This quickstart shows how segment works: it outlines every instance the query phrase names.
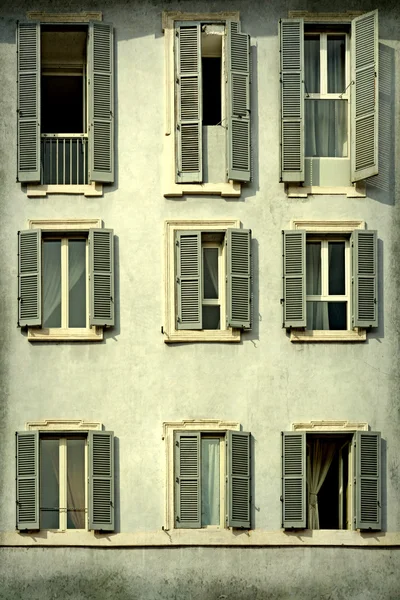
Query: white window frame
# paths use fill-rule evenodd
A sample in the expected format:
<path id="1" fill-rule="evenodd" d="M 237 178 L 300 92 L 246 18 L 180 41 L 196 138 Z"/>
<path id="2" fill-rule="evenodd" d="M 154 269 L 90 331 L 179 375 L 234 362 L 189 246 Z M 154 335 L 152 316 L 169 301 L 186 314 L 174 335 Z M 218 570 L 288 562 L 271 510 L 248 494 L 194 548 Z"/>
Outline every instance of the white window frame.
<path id="1" fill-rule="evenodd" d="M 225 244 L 214 242 L 202 242 L 201 247 L 203 270 L 204 274 L 204 249 L 209 248 L 216 248 L 218 251 L 218 299 L 204 299 L 204 275 L 202 281 L 202 306 L 219 306 L 220 310 L 220 318 L 221 330 L 223 330 L 226 322 L 226 301 L 225 286 L 226 274 L 225 272 L 226 248 Z"/>

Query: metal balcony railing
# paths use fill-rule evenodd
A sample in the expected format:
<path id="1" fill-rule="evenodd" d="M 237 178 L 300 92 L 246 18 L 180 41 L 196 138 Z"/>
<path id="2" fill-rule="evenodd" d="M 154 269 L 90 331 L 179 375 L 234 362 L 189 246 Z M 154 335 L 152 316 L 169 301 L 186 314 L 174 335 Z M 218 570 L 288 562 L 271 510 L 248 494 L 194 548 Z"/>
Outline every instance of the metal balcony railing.
<path id="1" fill-rule="evenodd" d="M 88 176 L 88 138 L 87 134 L 41 134 L 41 183 L 46 185 L 77 184 L 87 184 Z"/>

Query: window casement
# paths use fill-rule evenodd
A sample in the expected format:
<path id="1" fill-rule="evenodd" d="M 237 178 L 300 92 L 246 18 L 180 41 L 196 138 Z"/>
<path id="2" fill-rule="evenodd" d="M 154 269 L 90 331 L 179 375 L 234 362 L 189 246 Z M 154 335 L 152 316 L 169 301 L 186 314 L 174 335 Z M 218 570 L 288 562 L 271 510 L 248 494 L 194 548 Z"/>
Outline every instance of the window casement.
<path id="1" fill-rule="evenodd" d="M 113 431 L 32 431 L 16 432 L 16 526 L 19 531 L 36 530 L 91 530 L 114 531 L 114 482 Z"/>
<path id="2" fill-rule="evenodd" d="M 352 186 L 378 173 L 378 11 L 374 11 L 351 19 L 338 19 L 334 23 L 320 17 L 314 23 L 311 15 L 306 18 L 282 19 L 280 23 L 281 77 L 281 181 L 285 183 L 289 194 L 326 193 L 345 193 L 349 196 L 356 195 L 365 195 L 361 188 Z"/>
<path id="3" fill-rule="evenodd" d="M 114 136 L 113 43 L 113 27 L 100 21 L 84 23 L 53 23 L 27 22 L 18 24 L 17 35 L 18 65 L 18 182 L 28 183 L 27 195 L 45 195 L 49 193 L 83 193 L 87 195 L 98 195 L 102 193 L 101 183 L 112 183 L 114 179 L 114 159 L 113 140 Z"/>
<path id="4" fill-rule="evenodd" d="M 299 223 L 300 227 L 294 230 L 283 231 L 283 326 L 290 330 L 292 341 L 362 341 L 366 340 L 365 329 L 378 326 L 377 255 L 377 232 L 361 229 L 362 223 L 327 222 L 314 226 L 312 222 L 303 224 Z"/>
<path id="5" fill-rule="evenodd" d="M 291 431 L 282 433 L 282 527 L 286 529 L 330 529 L 381 530 L 381 442 L 380 433 L 368 431 L 338 432 L 319 432 Z"/>
<path id="6" fill-rule="evenodd" d="M 167 221 L 166 226 L 166 322 L 163 330 L 166 342 L 197 341 L 240 341 L 240 330 L 250 330 L 252 317 L 251 302 L 251 231 L 239 228 L 239 221 Z"/>
<path id="7" fill-rule="evenodd" d="M 82 221 L 73 220 L 69 221 L 30 221 L 31 228 L 18 232 L 18 301 L 19 327 L 28 327 L 28 340 L 33 341 L 94 341 L 103 339 L 103 328 L 114 326 L 114 285 L 113 230 L 101 228 L 101 222 L 97 220 Z"/>

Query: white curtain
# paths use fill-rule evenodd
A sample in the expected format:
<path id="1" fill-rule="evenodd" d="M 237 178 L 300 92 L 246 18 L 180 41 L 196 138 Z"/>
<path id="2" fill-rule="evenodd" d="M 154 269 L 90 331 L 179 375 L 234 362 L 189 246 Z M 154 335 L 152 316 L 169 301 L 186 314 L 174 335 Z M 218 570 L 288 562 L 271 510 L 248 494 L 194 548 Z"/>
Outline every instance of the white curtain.
<path id="1" fill-rule="evenodd" d="M 208 275 L 208 282 L 211 288 L 212 285 L 213 296 L 212 294 L 212 298 L 218 298 L 218 249 L 210 248 L 211 249 L 206 248 L 204 252 L 204 274 L 207 278 Z"/>
<path id="2" fill-rule="evenodd" d="M 67 440 L 67 507 L 69 510 L 67 513 L 68 518 L 72 521 L 73 526 L 78 529 L 83 529 L 85 526 L 85 493 L 84 470 L 84 460 L 85 444 L 84 440 Z M 70 522 L 68 525 L 70 529 Z"/>
<path id="3" fill-rule="evenodd" d="M 220 525 L 220 441 L 217 439 L 202 439 L 202 454 L 201 458 L 202 464 L 202 525 Z"/>
<path id="4" fill-rule="evenodd" d="M 61 327 L 61 313 L 60 309 L 61 303 L 61 242 L 52 240 L 50 241 L 45 241 L 43 245 L 43 327 Z"/>
<path id="5" fill-rule="evenodd" d="M 318 494 L 330 468 L 335 452 L 335 444 L 326 440 L 315 439 L 309 443 L 309 453 L 307 459 L 307 473 L 308 495 L 308 527 L 311 529 L 319 529 Z"/>
<path id="6" fill-rule="evenodd" d="M 322 284 L 321 279 L 321 243 L 308 243 L 306 249 L 306 287 L 307 295 L 321 295 L 321 288 Z M 327 302 L 317 301 L 307 302 L 307 330 L 320 330 L 329 329 L 329 323 L 328 306 Z"/>

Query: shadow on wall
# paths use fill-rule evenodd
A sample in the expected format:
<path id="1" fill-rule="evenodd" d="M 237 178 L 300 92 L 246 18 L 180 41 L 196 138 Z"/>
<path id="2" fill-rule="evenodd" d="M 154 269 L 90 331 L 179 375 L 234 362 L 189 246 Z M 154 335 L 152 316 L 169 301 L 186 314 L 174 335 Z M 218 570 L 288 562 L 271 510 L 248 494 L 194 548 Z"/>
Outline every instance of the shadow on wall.
<path id="1" fill-rule="evenodd" d="M 378 328 L 373 328 L 368 330 L 367 339 L 369 344 L 371 339 L 374 339 L 379 341 L 384 338 L 384 317 L 385 313 L 384 308 L 384 241 L 378 237 L 377 242 L 378 266 L 377 270 L 378 274 L 378 281 L 377 279 L 378 287 Z M 379 230 L 378 235 L 379 237 Z"/>

